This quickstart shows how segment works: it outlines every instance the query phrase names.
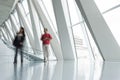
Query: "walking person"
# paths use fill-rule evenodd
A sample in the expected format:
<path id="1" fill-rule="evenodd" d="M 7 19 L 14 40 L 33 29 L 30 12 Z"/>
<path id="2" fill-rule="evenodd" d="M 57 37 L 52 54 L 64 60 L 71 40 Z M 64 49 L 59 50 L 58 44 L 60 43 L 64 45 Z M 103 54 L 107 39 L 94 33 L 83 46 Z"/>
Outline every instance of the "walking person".
<path id="1" fill-rule="evenodd" d="M 52 38 L 52 36 L 48 33 L 48 29 L 46 28 L 44 28 L 44 34 L 42 34 L 41 38 L 43 45 L 44 58 L 44 61 L 48 61 L 49 59 L 49 52 L 50 42 Z"/>
<path id="2" fill-rule="evenodd" d="M 17 60 L 18 50 L 20 50 L 21 59 L 21 63 L 23 63 L 23 52 L 22 54 L 23 43 L 25 39 L 25 35 L 24 28 L 22 27 L 20 27 L 20 30 L 17 34 L 14 41 L 13 42 L 14 47 L 15 45 L 16 50 L 15 50 L 14 63 L 17 63 Z"/>

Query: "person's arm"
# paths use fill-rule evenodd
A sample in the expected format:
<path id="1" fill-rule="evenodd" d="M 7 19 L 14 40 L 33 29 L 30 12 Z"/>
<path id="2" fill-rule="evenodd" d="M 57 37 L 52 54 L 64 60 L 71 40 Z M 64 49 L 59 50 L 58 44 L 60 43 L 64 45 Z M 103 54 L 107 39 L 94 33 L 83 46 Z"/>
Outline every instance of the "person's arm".
<path id="1" fill-rule="evenodd" d="M 51 40 L 52 38 L 52 37 L 49 33 L 49 38 L 47 39 Z"/>
<path id="2" fill-rule="evenodd" d="M 44 39 L 43 38 L 43 34 L 41 37 L 42 42 Z"/>

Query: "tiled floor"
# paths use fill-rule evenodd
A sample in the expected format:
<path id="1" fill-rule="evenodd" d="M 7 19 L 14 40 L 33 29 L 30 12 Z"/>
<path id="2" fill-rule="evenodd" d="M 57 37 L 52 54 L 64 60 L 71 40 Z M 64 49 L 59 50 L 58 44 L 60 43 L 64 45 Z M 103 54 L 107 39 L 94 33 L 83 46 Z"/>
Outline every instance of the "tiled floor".
<path id="1" fill-rule="evenodd" d="M 43 62 L 29 62 L 25 60 L 26 61 L 22 64 L 21 65 L 19 61 L 19 63 L 15 65 L 13 63 L 14 51 L 7 48 L 0 40 L 0 80 L 120 80 L 120 63 L 118 62 L 103 62 L 105 63 L 99 62 L 89 62 L 91 61 L 85 58 L 82 58 L 77 61 L 50 61 L 45 63 Z"/>

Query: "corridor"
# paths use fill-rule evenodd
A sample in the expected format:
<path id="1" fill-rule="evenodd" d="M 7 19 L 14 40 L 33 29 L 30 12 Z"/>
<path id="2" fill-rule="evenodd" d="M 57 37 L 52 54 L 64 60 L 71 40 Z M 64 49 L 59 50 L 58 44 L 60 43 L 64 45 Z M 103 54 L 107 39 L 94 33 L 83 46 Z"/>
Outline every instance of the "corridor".
<path id="1" fill-rule="evenodd" d="M 91 62 L 86 58 L 82 58 L 77 61 L 50 61 L 45 63 L 43 62 L 35 62 L 29 61 L 25 59 L 24 58 L 24 62 L 22 65 L 19 61 L 19 63 L 14 65 L 13 63 L 14 51 L 9 48 L 0 40 L 0 80 L 120 80 L 120 75 L 119 77 L 120 71 L 120 63 L 118 62 L 104 62 L 104 63 L 96 61 L 97 62 Z"/>

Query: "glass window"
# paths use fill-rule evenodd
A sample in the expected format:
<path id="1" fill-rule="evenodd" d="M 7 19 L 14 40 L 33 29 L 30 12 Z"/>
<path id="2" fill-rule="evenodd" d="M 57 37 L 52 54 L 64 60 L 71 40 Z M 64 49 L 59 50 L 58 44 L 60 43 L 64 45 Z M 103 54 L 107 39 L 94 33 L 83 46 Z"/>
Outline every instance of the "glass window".
<path id="1" fill-rule="evenodd" d="M 89 49 L 93 55 L 93 58 L 98 61 L 103 61 L 102 55 L 101 54 L 92 36 L 85 22 L 84 25 L 84 26 L 86 30 L 86 33 L 88 37 L 87 37 L 89 41 L 89 43 L 90 49 Z"/>
<path id="2" fill-rule="evenodd" d="M 11 28 L 11 30 L 14 35 L 16 34 L 16 32 L 14 28 L 11 23 L 11 21 L 12 20 L 8 19 L 8 23 Z"/>
<path id="3" fill-rule="evenodd" d="M 23 0 L 22 3 L 23 6 L 26 14 L 30 13 L 29 12 L 29 10 L 27 0 Z"/>
<path id="4" fill-rule="evenodd" d="M 46 10 L 47 10 L 50 17 L 54 25 L 55 26 L 56 26 L 56 22 L 54 13 L 53 9 L 52 2 L 51 0 L 42 0 L 46 8 Z"/>
<path id="5" fill-rule="evenodd" d="M 12 28 L 10 19 L 7 20 L 9 26 Z"/>
<path id="6" fill-rule="evenodd" d="M 32 34 L 33 37 L 33 35 L 31 26 L 30 19 L 30 14 L 28 13 L 29 14 L 25 14 L 25 11 L 22 5 L 22 10 L 20 11 L 23 11 L 24 15 L 23 15 L 25 20 L 28 22 L 26 23 L 30 25 L 28 26 L 27 26 Z M 20 17 L 21 21 L 21 24 L 22 22 L 22 20 Z M 22 25 L 23 25 L 22 23 L 21 26 Z"/>
<path id="7" fill-rule="evenodd" d="M 82 22 L 82 18 L 79 18 L 77 11 L 77 6 L 76 8 L 75 1 L 73 0 L 67 0 L 67 1 L 69 8 L 68 8 L 70 13 L 70 17 L 71 19 L 72 25 L 79 23 L 81 20 Z M 80 15 L 80 17 L 81 17 L 81 16 Z"/>
<path id="8" fill-rule="evenodd" d="M 19 24 L 19 20 L 18 15 L 16 9 L 14 13 L 13 16 L 14 14 L 16 24 Z"/>
<path id="9" fill-rule="evenodd" d="M 79 58 L 81 57 L 90 59 L 90 58 L 102 60 L 102 58 L 98 49 L 93 38 L 92 37 L 91 33 L 90 33 L 89 29 L 88 29 L 86 24 L 77 6 L 74 2 L 73 0 L 69 0 L 68 2 L 70 11 L 70 15 L 72 23 L 73 34 L 75 43 L 75 47 L 77 52 L 78 59 Z M 71 10 L 74 8 L 75 11 Z"/>
<path id="10" fill-rule="evenodd" d="M 109 27 L 115 38 L 119 45 L 120 45 L 120 7 L 118 8 L 117 8 L 107 13 L 103 14 L 104 18 L 107 23 L 107 24 Z"/>
<path id="11" fill-rule="evenodd" d="M 119 4 L 120 4 L 120 1 L 118 0 L 94 0 L 98 7 L 101 12 L 103 12 Z"/>
<path id="12" fill-rule="evenodd" d="M 30 46 L 30 42 L 27 35 L 26 34 L 26 38 L 24 39 L 26 39 L 24 45 L 24 49 L 27 53 L 28 51 L 30 55 L 32 53 L 33 55 L 33 50 L 31 44 Z"/>
<path id="13" fill-rule="evenodd" d="M 108 12 L 102 14 L 106 22 L 112 33 L 119 45 L 120 45 L 120 36 L 119 38 L 120 34 L 119 30 L 120 22 L 120 16 L 119 11 L 120 13 L 120 7 L 117 5 L 120 5 L 120 1 L 118 0 L 95 0 L 96 3 L 101 12 L 105 12 L 104 11 L 109 9 L 112 8 L 114 9 L 112 9 Z M 117 6 L 119 7 L 114 7 Z"/>
<path id="14" fill-rule="evenodd" d="M 79 25 L 76 25 L 72 27 L 73 31 L 74 38 L 75 44 L 75 46 L 77 53 L 78 58 L 82 58 L 89 57 L 89 53 L 87 45 L 85 39 L 84 34 L 82 30 L 81 24 L 77 24 Z"/>
<path id="15" fill-rule="evenodd" d="M 43 12 L 51 26 L 54 31 L 54 32 L 58 32 L 57 29 L 57 27 L 54 13 L 53 9 L 52 2 L 51 0 L 41 0 L 43 1 L 38 1 L 41 8 L 42 8 Z"/>
<path id="16" fill-rule="evenodd" d="M 12 24 L 16 25 L 13 27 L 16 27 L 17 31 L 14 32 L 18 32 L 18 26 L 20 25 L 17 25 L 15 16 L 13 15 L 15 14 L 11 14 L 12 18 L 12 22 L 15 22 Z"/>
<path id="17" fill-rule="evenodd" d="M 31 26 L 32 25 L 31 22 L 30 13 L 28 13 L 27 15 L 28 23 L 29 21 Z"/>

